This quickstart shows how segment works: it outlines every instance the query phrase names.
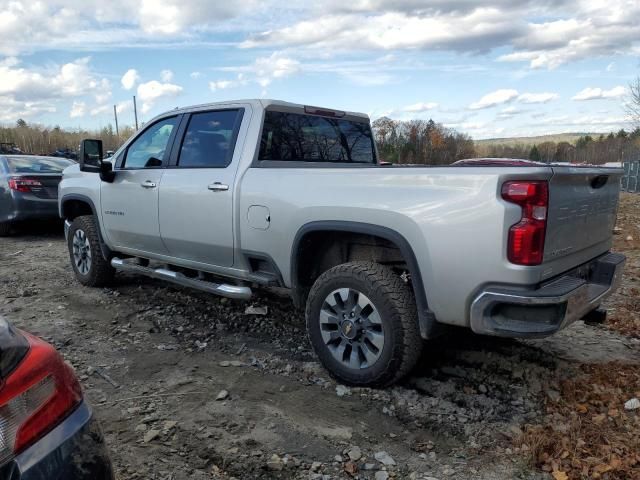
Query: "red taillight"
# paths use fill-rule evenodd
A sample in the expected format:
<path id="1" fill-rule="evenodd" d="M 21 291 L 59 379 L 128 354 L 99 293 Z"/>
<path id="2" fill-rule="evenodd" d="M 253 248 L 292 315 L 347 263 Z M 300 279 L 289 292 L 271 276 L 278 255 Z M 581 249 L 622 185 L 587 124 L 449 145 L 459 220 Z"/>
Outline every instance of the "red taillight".
<path id="1" fill-rule="evenodd" d="M 29 335 L 25 335 L 30 345 L 29 351 L 17 368 L 9 375 L 0 389 L 0 464 L 27 448 L 54 428 L 75 409 L 82 399 L 81 387 L 71 367 L 67 365 L 53 347 L 43 341 Z"/>
<path id="2" fill-rule="evenodd" d="M 34 179 L 19 177 L 11 177 L 8 182 L 9 184 L 9 188 L 16 191 L 25 193 L 30 192 L 32 187 L 43 187 L 40 181 Z"/>
<path id="3" fill-rule="evenodd" d="M 502 186 L 502 198 L 508 202 L 518 204 L 522 210 L 522 215 L 520 221 L 511 227 L 509 231 L 507 254 L 509 261 L 515 264 L 532 266 L 541 264 L 543 260 L 548 204 L 548 183 L 544 181 L 509 181 Z"/>

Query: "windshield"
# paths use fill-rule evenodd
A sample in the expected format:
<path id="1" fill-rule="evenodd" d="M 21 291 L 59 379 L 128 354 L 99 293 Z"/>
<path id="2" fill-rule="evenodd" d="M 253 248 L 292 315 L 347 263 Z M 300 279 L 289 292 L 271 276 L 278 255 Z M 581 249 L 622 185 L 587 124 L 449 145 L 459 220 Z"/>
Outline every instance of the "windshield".
<path id="1" fill-rule="evenodd" d="M 13 157 L 7 158 L 8 166 L 10 173 L 61 173 L 66 168 L 74 164 L 74 162 L 64 159 L 60 159 L 37 157 Z"/>
<path id="2" fill-rule="evenodd" d="M 259 160 L 318 162 L 358 163 L 371 164 L 376 163 L 373 139 L 369 123 L 301 114 L 266 111 L 260 147 Z"/>

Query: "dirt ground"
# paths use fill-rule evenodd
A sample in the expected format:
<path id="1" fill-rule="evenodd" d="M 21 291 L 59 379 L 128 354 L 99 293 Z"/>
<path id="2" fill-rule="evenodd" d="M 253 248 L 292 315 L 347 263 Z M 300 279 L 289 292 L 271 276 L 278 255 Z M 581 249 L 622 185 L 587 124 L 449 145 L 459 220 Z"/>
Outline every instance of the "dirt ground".
<path id="1" fill-rule="evenodd" d="M 303 315 L 286 299 L 272 292 L 259 293 L 251 304 L 267 308 L 267 315 L 244 314 L 248 305 L 140 277 L 119 274 L 112 289 L 87 289 L 74 280 L 61 230 L 32 228 L 0 241 L 0 315 L 53 343 L 78 372 L 89 400 L 104 429 L 118 479 L 326 479 L 353 478 L 382 480 L 386 478 L 445 479 L 539 479 L 551 477 L 533 466 L 522 447 L 515 447 L 523 425 L 533 423 L 544 414 L 544 402 L 561 395 L 561 384 L 586 364 L 637 364 L 640 359 L 640 340 L 626 319 L 638 318 L 640 278 L 640 195 L 624 194 L 620 212 L 621 224 L 615 247 L 629 256 L 623 289 L 611 299 L 613 326 L 587 326 L 579 322 L 552 338 L 532 341 L 501 340 L 457 331 L 427 345 L 419 366 L 403 384 L 387 390 L 346 388 L 336 385 L 316 361 L 303 329 Z"/>

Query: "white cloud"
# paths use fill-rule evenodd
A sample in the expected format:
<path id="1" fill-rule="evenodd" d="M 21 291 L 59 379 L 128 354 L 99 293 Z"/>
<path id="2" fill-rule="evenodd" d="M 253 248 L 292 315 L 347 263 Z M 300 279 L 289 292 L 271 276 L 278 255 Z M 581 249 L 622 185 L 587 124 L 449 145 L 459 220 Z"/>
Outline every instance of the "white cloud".
<path id="1" fill-rule="evenodd" d="M 103 78 L 100 82 L 97 88 L 97 91 L 95 95 L 95 99 L 98 104 L 103 104 L 109 101 L 112 95 L 111 86 L 110 82 L 107 79 Z"/>
<path id="2" fill-rule="evenodd" d="M 511 50 L 499 58 L 503 61 L 528 62 L 531 68 L 555 68 L 566 63 L 606 55 L 629 54 L 640 42 L 640 31 L 637 27 L 637 20 L 640 16 L 640 2 L 624 0 L 598 1 L 563 0 L 538 2 L 523 0 L 510 1 L 490 0 L 482 3 L 463 0 L 449 2 L 408 0 L 374 1 L 361 0 L 347 3 L 339 1 L 317 1 L 315 9 L 298 21 L 251 36 L 240 45 L 245 48 L 270 47 L 285 49 L 302 48 L 325 52 L 414 49 L 437 50 L 471 53 L 482 53 L 501 48 Z"/>
<path id="3" fill-rule="evenodd" d="M 307 3 L 250 0 L 218 2 L 207 0 L 53 0 L 49 1 L 1 0 L 0 54 L 15 55 L 25 51 L 60 50 L 90 50 L 125 45 L 137 46 L 169 46 L 217 43 L 228 32 L 233 39 L 222 42 L 232 46 L 238 41 L 244 47 L 272 47 L 289 51 L 300 47 L 324 53 L 330 52 L 384 50 L 436 50 L 469 53 L 488 52 L 498 49 L 508 52 L 500 58 L 505 61 L 527 62 L 531 68 L 555 68 L 568 62 L 608 55 L 628 54 L 639 47 L 640 31 L 637 26 L 640 15 L 640 2 L 632 0 L 488 0 L 481 2 L 470 0 L 351 0 L 319 0 Z"/>
<path id="4" fill-rule="evenodd" d="M 86 103 L 84 102 L 74 101 L 73 103 L 69 114 L 70 118 L 74 118 L 83 117 L 86 113 Z"/>
<path id="5" fill-rule="evenodd" d="M 166 69 L 161 71 L 160 77 L 162 82 L 170 82 L 174 79 L 174 75 L 173 71 Z"/>
<path id="6" fill-rule="evenodd" d="M 432 102 L 419 102 L 405 107 L 402 109 L 406 112 L 423 112 L 428 110 L 432 110 L 438 107 L 438 103 Z"/>
<path id="7" fill-rule="evenodd" d="M 190 77 L 193 79 L 197 79 L 201 77 L 202 73 L 198 71 L 194 71 L 190 73 Z"/>
<path id="8" fill-rule="evenodd" d="M 240 45 L 245 48 L 272 47 L 284 49 L 301 48 L 332 52 L 374 50 L 439 50 L 469 53 L 482 53 L 501 48 L 509 50 L 499 58 L 503 61 L 528 62 L 531 68 L 554 68 L 566 63 L 605 55 L 628 54 L 640 43 L 640 31 L 637 27 L 637 20 L 640 16 L 640 2 L 624 0 L 598 1 L 561 0 L 539 2 L 524 0 L 505 1 L 493 0 L 478 2 L 462 0 L 447 2 L 441 1 L 427 2 L 416 0 L 357 0 L 350 2 L 328 0 L 316 2 L 316 8 L 297 22 L 266 30 L 250 37 Z"/>
<path id="9" fill-rule="evenodd" d="M 90 112 L 91 116 L 95 116 L 103 114 L 110 114 L 114 111 L 112 105 L 101 105 L 91 109 Z"/>
<path id="10" fill-rule="evenodd" d="M 460 129 L 464 131 L 473 130 L 480 130 L 486 128 L 487 124 L 483 122 L 475 122 L 461 121 L 463 122 L 444 123 L 445 127 L 451 128 Z"/>
<path id="11" fill-rule="evenodd" d="M 525 104 L 537 104 L 546 103 L 559 98 L 559 94 L 550 92 L 534 93 L 524 93 L 520 94 L 516 89 L 500 89 L 485 95 L 477 101 L 467 107 L 471 110 L 477 110 L 484 109 L 508 103 L 514 101 Z M 504 114 L 506 109 L 500 112 Z"/>
<path id="12" fill-rule="evenodd" d="M 540 23 L 529 23 L 523 36 L 515 41 L 516 46 L 523 46 L 530 49 L 548 48 L 550 49 L 565 45 L 572 40 L 580 36 L 584 31 L 584 29 L 590 26 L 587 20 L 582 21 L 575 18 L 561 19 Z"/>
<path id="13" fill-rule="evenodd" d="M 33 118 L 45 114 L 55 113 L 57 110 L 55 106 L 48 101 L 26 102 L 18 101 L 11 97 L 5 96 L 0 96 L 0 122 L 5 122 L 13 124 L 18 118 L 27 119 Z"/>
<path id="14" fill-rule="evenodd" d="M 20 62 L 12 57 L 0 63 L 0 95 L 11 95 L 18 99 L 30 101 L 46 98 L 53 98 L 77 96 L 98 91 L 108 85 L 108 80 L 98 80 L 89 68 L 90 57 L 81 58 L 61 66 L 53 66 L 42 69 L 28 69 L 20 66 Z"/>
<path id="15" fill-rule="evenodd" d="M 133 105 L 132 100 L 126 100 L 124 101 L 118 102 L 116 105 L 116 110 L 118 114 L 127 112 L 133 110 Z"/>
<path id="16" fill-rule="evenodd" d="M 626 123 L 627 119 L 622 116 L 610 116 L 594 115 L 572 116 L 563 115 L 559 116 L 546 118 L 540 126 L 556 126 L 564 128 L 577 128 L 582 131 L 593 131 L 592 128 L 599 128 L 603 130 L 617 130 Z"/>
<path id="17" fill-rule="evenodd" d="M 517 107 L 513 106 L 509 106 L 501 110 L 500 111 L 497 116 L 501 119 L 508 119 L 520 114 L 524 113 L 524 110 L 520 109 Z"/>
<path id="18" fill-rule="evenodd" d="M 175 84 L 158 82 L 156 79 L 148 82 L 138 85 L 137 92 L 138 99 L 142 102 L 142 113 L 148 113 L 155 104 L 157 100 L 167 97 L 170 98 L 179 95 L 184 89 L 180 86 Z"/>
<path id="19" fill-rule="evenodd" d="M 243 42 L 240 46 L 247 48 L 268 46 L 273 47 L 310 46 L 321 49 L 346 50 L 375 49 L 387 50 L 413 48 L 454 50 L 476 52 L 487 51 L 517 34 L 518 25 L 502 14 L 501 9 L 489 6 L 466 11 L 443 14 L 436 12 L 426 15 L 395 11 L 368 12 L 367 14 L 334 14 L 315 16 L 288 26 L 256 35 Z"/>
<path id="20" fill-rule="evenodd" d="M 126 90 L 130 90 L 134 88 L 136 84 L 140 81 L 140 77 L 136 69 L 130 69 L 122 76 L 121 81 L 122 87 Z"/>
<path id="21" fill-rule="evenodd" d="M 513 89 L 500 89 L 485 95 L 476 102 L 472 103 L 468 108 L 472 110 L 476 110 L 488 108 L 498 105 L 510 102 L 511 101 L 518 97 L 518 91 Z"/>
<path id="22" fill-rule="evenodd" d="M 252 63 L 248 65 L 232 67 L 225 67 L 220 70 L 224 71 L 238 73 L 236 80 L 220 80 L 209 83 L 210 89 L 214 91 L 220 89 L 234 87 L 251 83 L 256 83 L 264 89 L 277 79 L 282 79 L 302 71 L 303 65 L 297 60 L 286 56 L 280 52 L 273 52 L 269 57 L 259 57 Z"/>
<path id="23" fill-rule="evenodd" d="M 113 116 L 113 105 L 109 104 L 110 105 L 101 105 L 91 109 L 90 114 L 92 116 L 104 115 Z M 129 111 L 133 109 L 131 100 L 127 100 L 116 103 L 116 110 L 118 114 Z"/>
<path id="24" fill-rule="evenodd" d="M 213 81 L 209 82 L 209 87 L 212 92 L 233 87 L 237 85 L 237 82 L 236 82 L 232 80 L 221 80 L 217 81 Z"/>
<path id="25" fill-rule="evenodd" d="M 600 88 L 596 88 L 588 87 L 579 92 L 574 96 L 573 95 L 572 100 L 581 101 L 599 99 L 606 99 L 619 98 L 624 96 L 627 92 L 626 88 L 623 86 L 617 86 L 609 90 L 605 90 Z"/>
<path id="26" fill-rule="evenodd" d="M 224 21 L 231 18 L 250 12 L 258 6 L 259 2 L 255 0 L 244 0 L 240 2 L 228 1 L 193 0 L 186 2 L 182 0 L 141 0 L 139 4 L 138 13 L 139 26 L 147 33 L 171 36 L 197 26 L 206 26 Z"/>
<path id="27" fill-rule="evenodd" d="M 26 51 L 58 49 L 69 50 L 84 50 L 99 47 L 129 44 L 137 46 L 153 43 L 157 44 L 178 39 L 195 39 L 214 28 L 225 29 L 231 19 L 242 19 L 247 15 L 255 14 L 259 19 L 266 9 L 256 0 L 217 2 L 206 0 L 111 0 L 107 2 L 96 0 L 52 0 L 48 2 L 20 0 L 3 0 L 0 4 L 0 55 L 13 55 Z"/>
<path id="28" fill-rule="evenodd" d="M 529 62 L 530 68 L 542 68 L 553 69 L 567 63 L 602 56 L 621 55 L 628 54 L 640 41 L 640 32 L 637 27 L 640 10 L 640 1 L 613 0 L 606 2 L 599 0 L 569 2 L 567 10 L 558 9 L 556 16 L 561 18 L 546 22 L 530 21 L 519 36 L 509 42 L 514 51 L 499 58 L 503 61 Z"/>
<path id="29" fill-rule="evenodd" d="M 519 102 L 529 104 L 547 103 L 560 97 L 557 93 L 545 92 L 543 93 L 524 93 L 519 95 L 517 99 Z"/>
<path id="30" fill-rule="evenodd" d="M 286 77 L 296 73 L 300 70 L 300 63 L 296 60 L 285 56 L 278 52 L 275 52 L 268 57 L 259 57 L 254 63 L 252 68 L 259 86 L 265 87 L 269 85 L 273 80 Z"/>
<path id="31" fill-rule="evenodd" d="M 340 75 L 355 85 L 366 87 L 372 87 L 386 85 L 393 83 L 396 79 L 395 75 L 378 71 L 371 72 L 368 73 L 359 71 L 353 72 L 346 70 L 342 71 L 333 72 Z"/>

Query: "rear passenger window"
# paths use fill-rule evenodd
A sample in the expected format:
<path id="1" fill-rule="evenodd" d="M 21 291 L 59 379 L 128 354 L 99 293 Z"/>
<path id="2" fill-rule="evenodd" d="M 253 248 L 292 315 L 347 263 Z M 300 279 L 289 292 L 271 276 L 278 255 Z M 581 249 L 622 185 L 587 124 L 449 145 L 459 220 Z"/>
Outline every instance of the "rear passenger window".
<path id="1" fill-rule="evenodd" d="M 205 112 L 192 114 L 189 121 L 182 144 L 177 165 L 181 168 L 224 168 L 230 164 L 233 154 L 237 132 L 242 118 L 242 110 L 222 110 L 224 111 Z"/>
<path id="2" fill-rule="evenodd" d="M 373 137 L 369 123 L 365 121 L 356 121 L 318 116 L 272 111 L 267 111 L 265 115 L 259 154 L 259 160 L 338 163 L 350 163 L 375 164 L 376 160 Z"/>

